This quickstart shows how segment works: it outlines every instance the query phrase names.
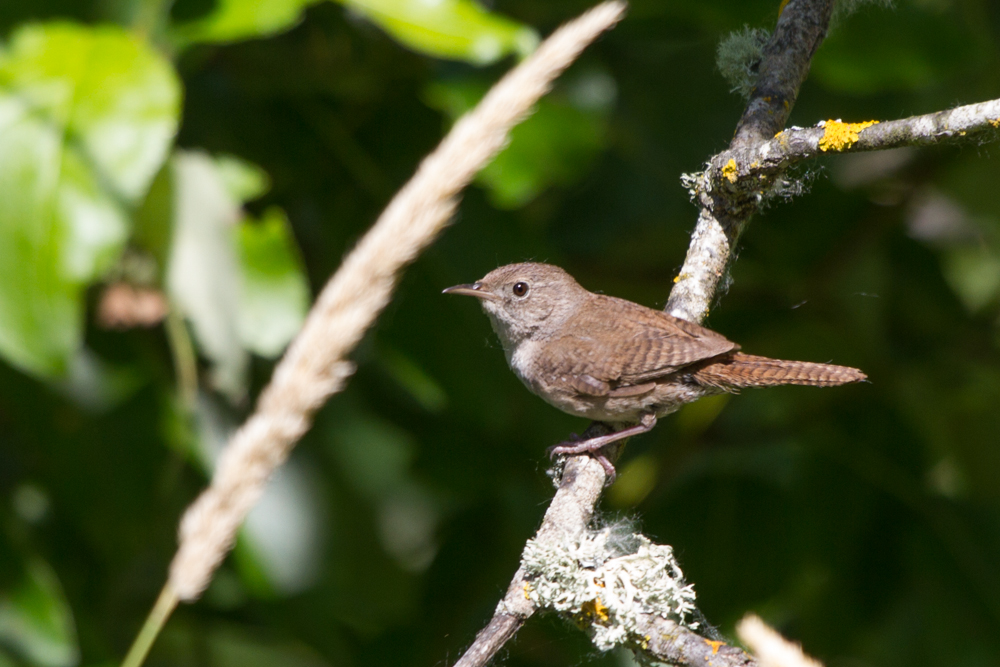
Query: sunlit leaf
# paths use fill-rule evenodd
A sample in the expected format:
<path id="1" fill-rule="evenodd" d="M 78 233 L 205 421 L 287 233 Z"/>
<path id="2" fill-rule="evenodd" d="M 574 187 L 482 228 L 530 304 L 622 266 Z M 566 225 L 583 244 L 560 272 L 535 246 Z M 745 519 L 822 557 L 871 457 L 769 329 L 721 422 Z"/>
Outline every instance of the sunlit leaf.
<path id="1" fill-rule="evenodd" d="M 0 62 L 0 88 L 26 102 L 35 116 L 55 125 L 63 140 L 78 147 L 88 163 L 96 167 L 102 179 L 109 180 L 119 195 L 133 201 L 142 195 L 165 158 L 177 127 L 180 99 L 180 84 L 169 62 L 138 38 L 116 27 L 107 26 L 87 27 L 58 23 L 28 26 L 14 33 L 7 55 Z"/>
<path id="2" fill-rule="evenodd" d="M 33 664 L 45 667 L 68 667 L 78 664 L 79 658 L 72 612 L 66 600 L 56 575 L 45 562 L 35 559 L 27 563 L 21 579 L 8 591 L 0 593 L 0 641 L 12 647 Z"/>
<path id="3" fill-rule="evenodd" d="M 509 145 L 478 175 L 478 182 L 489 191 L 492 203 L 499 208 L 516 209 L 530 202 L 552 185 L 568 185 L 585 173 L 606 143 L 607 113 L 614 98 L 614 82 L 596 74 L 581 81 L 563 97 L 547 96 L 540 101 L 533 115 L 513 129 Z M 425 97 L 428 104 L 447 113 L 453 120 L 472 108 L 485 91 L 485 85 L 472 79 L 436 83 L 429 87 Z"/>
<path id="4" fill-rule="evenodd" d="M 533 29 L 486 10 L 472 0 L 340 0 L 348 7 L 366 17 L 409 48 L 435 57 L 467 61 L 474 64 L 485 64 L 493 62 L 509 54 L 528 55 L 538 43 L 538 35 Z"/>
<path id="5" fill-rule="evenodd" d="M 183 44 L 198 42 L 229 42 L 275 34 L 291 27 L 298 23 L 303 9 L 318 0 L 219 0 L 213 12 L 204 18 L 180 26 L 175 29 L 175 37 Z"/>
<path id="6" fill-rule="evenodd" d="M 258 166 L 240 159 L 234 156 L 222 155 L 214 158 L 216 169 L 224 184 L 232 197 L 241 202 L 246 202 L 258 198 L 268 191 L 271 185 L 269 175 Z"/>
<path id="7" fill-rule="evenodd" d="M 67 360 L 77 351 L 82 327 L 82 287 L 107 268 L 124 241 L 128 223 L 113 199 L 102 191 L 93 175 L 81 163 L 78 155 L 62 146 L 59 135 L 48 124 L 32 115 L 20 99 L 0 96 L 0 353 L 12 363 L 39 375 L 58 376 L 65 371 Z"/>
<path id="8" fill-rule="evenodd" d="M 395 39 L 409 48 L 434 57 L 466 61 L 475 64 L 488 64 L 510 54 L 526 55 L 534 49 L 539 40 L 534 30 L 510 19 L 488 11 L 472 0 L 339 0 L 344 5 L 379 26 Z M 270 35 L 289 29 L 300 21 L 304 9 L 319 0 L 219 0 L 215 9 L 208 16 L 175 28 L 174 35 L 182 45 L 198 42 L 229 42 Z"/>
<path id="9" fill-rule="evenodd" d="M 243 345 L 252 352 L 267 357 L 277 356 L 300 329 L 310 303 L 309 289 L 299 254 L 286 217 L 280 209 L 273 208 L 267 210 L 259 222 L 244 220 L 236 231 L 241 282 L 238 318 L 238 330 Z"/>
<path id="10" fill-rule="evenodd" d="M 240 271 L 233 235 L 235 226 L 242 214 L 239 203 L 231 197 L 211 158 L 201 153 L 181 152 L 173 160 L 174 215 L 172 238 L 166 278 L 167 290 L 172 300 L 191 324 L 199 351 L 213 362 L 213 385 L 234 400 L 240 398 L 246 390 L 246 374 L 249 357 L 241 342 L 238 323 L 240 290 Z"/>
<path id="11" fill-rule="evenodd" d="M 275 208 L 267 210 L 260 221 L 247 220 L 241 206 L 242 199 L 259 195 L 267 185 L 267 176 L 257 167 L 231 159 L 220 162 L 202 153 L 184 152 L 175 156 L 169 185 L 172 216 L 172 237 L 167 265 L 167 288 L 172 300 L 191 324 L 198 350 L 213 362 L 213 385 L 234 400 L 245 394 L 249 351 L 269 358 L 279 355 L 301 326 L 310 302 L 309 288 L 296 244 L 283 211 Z M 150 224 L 158 217 L 151 211 Z"/>
<path id="12" fill-rule="evenodd" d="M 128 221 L 120 203 L 141 196 L 158 168 L 176 128 L 180 87 L 168 64 L 143 43 L 115 28 L 88 28 L 57 24 L 24 28 L 13 35 L 7 51 L 0 53 L 0 354 L 26 371 L 50 377 L 62 375 L 81 342 L 82 318 L 82 289 L 105 272 L 116 258 L 128 234 Z"/>

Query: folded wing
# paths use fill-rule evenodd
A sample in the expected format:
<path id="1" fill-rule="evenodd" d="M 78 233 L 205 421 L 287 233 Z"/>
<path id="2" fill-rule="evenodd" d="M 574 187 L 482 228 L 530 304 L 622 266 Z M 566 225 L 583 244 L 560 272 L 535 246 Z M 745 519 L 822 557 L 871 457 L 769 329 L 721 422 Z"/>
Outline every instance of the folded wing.
<path id="1" fill-rule="evenodd" d="M 587 321 L 585 326 L 571 319 L 563 329 L 564 335 L 550 345 L 551 354 L 546 354 L 547 373 L 563 377 L 580 393 L 593 396 L 628 396 L 637 395 L 653 389 L 657 378 L 673 373 L 691 364 L 739 349 L 737 345 L 716 332 L 656 310 L 613 297 L 597 295 L 603 302 L 599 311 L 608 315 L 599 322 Z"/>

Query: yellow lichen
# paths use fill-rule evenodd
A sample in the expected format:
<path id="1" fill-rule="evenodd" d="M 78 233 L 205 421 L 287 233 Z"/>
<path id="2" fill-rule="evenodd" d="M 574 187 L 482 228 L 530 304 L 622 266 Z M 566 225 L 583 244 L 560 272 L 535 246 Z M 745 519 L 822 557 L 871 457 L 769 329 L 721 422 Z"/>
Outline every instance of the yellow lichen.
<path id="1" fill-rule="evenodd" d="M 719 641 L 715 641 L 707 639 L 703 639 L 704 642 L 710 646 L 711 646 L 713 655 L 717 654 L 720 647 L 726 644 L 725 642 Z"/>
<path id="2" fill-rule="evenodd" d="M 989 124 L 995 128 L 1000 128 L 1000 118 L 996 118 L 998 119 L 992 119 L 988 120 Z"/>
<path id="3" fill-rule="evenodd" d="M 723 176 L 732 183 L 737 182 L 737 166 L 735 160 L 731 158 L 723 168 L 722 173 Z"/>
<path id="4" fill-rule="evenodd" d="M 826 120 L 824 128 L 824 135 L 819 141 L 819 147 L 821 151 L 834 151 L 839 152 L 848 148 L 858 141 L 859 133 L 866 128 L 879 123 L 875 120 L 858 123 L 845 123 L 838 120 Z"/>
<path id="5" fill-rule="evenodd" d="M 523 587 L 524 595 L 526 600 L 530 600 L 530 594 L 533 590 L 531 584 L 526 582 Z"/>
<path id="6" fill-rule="evenodd" d="M 599 597 L 597 597 L 583 604 L 581 611 L 586 617 L 593 617 L 600 622 L 607 622 L 610 617 L 608 613 L 608 607 L 602 603 Z"/>

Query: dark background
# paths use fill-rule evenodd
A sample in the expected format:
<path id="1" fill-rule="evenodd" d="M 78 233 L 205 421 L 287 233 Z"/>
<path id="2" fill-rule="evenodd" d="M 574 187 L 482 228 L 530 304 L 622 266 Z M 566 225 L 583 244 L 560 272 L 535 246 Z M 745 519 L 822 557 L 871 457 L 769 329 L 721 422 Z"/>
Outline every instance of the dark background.
<path id="1" fill-rule="evenodd" d="M 647 535 L 674 547 L 706 618 L 728 636 L 743 613 L 755 611 L 828 665 L 1000 665 L 1000 167 L 996 144 L 970 144 L 882 154 L 826 157 L 797 172 L 809 189 L 788 203 L 774 202 L 748 226 L 728 286 L 706 323 L 755 354 L 839 363 L 864 369 L 871 383 L 827 390 L 783 387 L 695 403 L 630 444 L 601 508 L 606 520 L 633 516 Z M 744 104 L 715 70 L 715 49 L 724 35 L 745 25 L 773 26 L 778 3 L 716 0 L 701 2 L 634 2 L 626 21 L 584 54 L 547 102 L 548 119 L 515 140 L 507 171 L 467 191 L 454 225 L 407 271 L 395 298 L 354 356 L 359 369 L 345 391 L 331 400 L 292 457 L 309 524 L 301 582 L 282 585 L 244 539 L 201 602 L 177 610 L 150 656 L 149 665 L 441 665 L 453 662 L 490 616 L 552 494 L 544 449 L 586 426 L 529 395 L 508 369 L 486 319 L 473 302 L 440 296 L 445 286 L 475 280 L 500 264 L 531 259 L 560 264 L 588 288 L 662 308 L 681 263 L 696 213 L 678 179 L 727 145 Z M 173 55 L 186 91 L 178 145 L 239 156 L 264 168 L 274 185 L 249 211 L 278 205 L 288 212 L 314 294 L 448 126 L 447 91 L 485 89 L 513 60 L 482 68 L 415 54 L 337 4 L 308 7 L 300 24 L 277 36 L 225 45 L 198 45 Z M 46 384 L 0 362 L 0 520 L 5 589 L 28 563 L 45 563 L 64 599 L 55 605 L 73 622 L 82 665 L 112 664 L 121 658 L 164 581 L 180 514 L 208 480 L 178 437 L 170 351 L 161 328 L 114 333 L 89 325 L 86 344 L 145 378 L 133 393 L 105 412 L 89 411 Z M 995 98 L 1000 90 L 1000 5 L 984 0 L 899 0 L 893 10 L 869 5 L 839 23 L 821 48 L 789 121 L 892 119 Z M 554 618 L 534 618 L 503 653 L 503 665 L 625 664 L 623 655 L 597 653 L 575 627 Z M 120 20 L 127 2 L 20 0 L 0 6 L 0 36 L 31 19 Z M 547 33 L 587 4 L 510 0 L 490 8 Z M 27 656 L 0 621 L 0 665 L 58 664 Z M 521 163 L 537 196 L 504 197 Z M 174 21 L 212 10 L 208 0 L 178 0 Z M 216 411 L 238 422 L 251 407 L 206 396 Z M 266 382 L 274 362 L 256 359 L 251 394 Z M 603 95 L 598 105 L 580 102 L 579 90 L 596 85 Z"/>

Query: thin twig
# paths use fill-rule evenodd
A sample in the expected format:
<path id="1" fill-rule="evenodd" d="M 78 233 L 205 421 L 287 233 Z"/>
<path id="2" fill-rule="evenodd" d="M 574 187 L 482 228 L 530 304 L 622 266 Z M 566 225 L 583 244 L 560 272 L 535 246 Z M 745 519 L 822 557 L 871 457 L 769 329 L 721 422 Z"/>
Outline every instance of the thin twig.
<path id="1" fill-rule="evenodd" d="M 179 403 L 187 418 L 194 413 L 198 390 L 197 359 L 191 337 L 184 322 L 179 310 L 171 305 L 167 313 L 164 324 L 174 363 L 177 386 L 177 394 Z"/>
<path id="2" fill-rule="evenodd" d="M 586 455 L 569 457 L 563 469 L 558 488 L 538 530 L 534 539 L 554 543 L 571 542 L 579 539 L 590 523 L 598 500 L 605 484 L 605 470 L 595 458 Z M 480 667 L 486 664 L 536 610 L 525 594 L 526 577 L 523 568 L 519 568 L 508 587 L 505 597 L 501 600 L 491 621 L 477 636 L 473 643 L 456 663 L 454 667 Z M 608 432 L 604 425 L 594 424 L 584 433 L 583 438 L 598 436 Z M 621 448 L 609 453 L 612 462 Z"/>

